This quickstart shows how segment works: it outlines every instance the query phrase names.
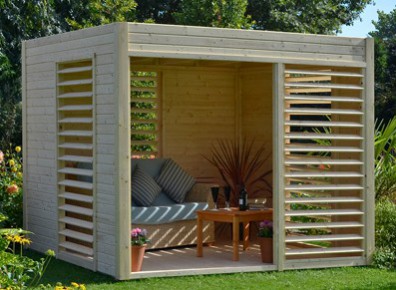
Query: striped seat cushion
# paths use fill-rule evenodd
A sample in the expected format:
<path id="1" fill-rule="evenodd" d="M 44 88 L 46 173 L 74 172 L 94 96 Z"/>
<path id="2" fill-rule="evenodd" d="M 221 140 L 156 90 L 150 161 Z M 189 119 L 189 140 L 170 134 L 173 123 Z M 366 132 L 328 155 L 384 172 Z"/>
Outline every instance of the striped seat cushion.
<path id="1" fill-rule="evenodd" d="M 150 206 L 161 191 L 161 188 L 151 176 L 142 170 L 137 166 L 136 167 L 132 176 L 132 201 L 136 204 L 142 206 Z"/>
<path id="2" fill-rule="evenodd" d="M 159 185 L 161 186 L 163 191 L 173 200 L 178 203 L 183 203 L 186 195 L 191 189 L 195 183 L 195 179 L 185 171 L 176 163 L 172 159 L 168 159 L 165 163 L 162 168 L 160 174 L 156 180 Z"/>

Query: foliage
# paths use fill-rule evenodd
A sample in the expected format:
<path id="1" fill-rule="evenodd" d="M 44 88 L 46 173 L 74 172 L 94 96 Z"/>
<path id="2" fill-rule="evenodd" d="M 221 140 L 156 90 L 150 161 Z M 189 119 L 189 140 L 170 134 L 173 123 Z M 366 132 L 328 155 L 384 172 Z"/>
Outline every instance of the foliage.
<path id="1" fill-rule="evenodd" d="M 258 234 L 259 237 L 273 237 L 273 225 L 272 221 L 264 220 L 266 221 L 262 221 L 259 223 Z"/>
<path id="2" fill-rule="evenodd" d="M 204 158 L 217 168 L 225 184 L 231 187 L 232 191 L 230 202 L 232 206 L 237 205 L 239 191 L 244 185 L 248 192 L 254 195 L 259 192 L 272 192 L 272 186 L 267 180 L 268 176 L 272 174 L 272 170 L 266 168 L 271 168 L 267 163 L 272 153 L 265 154 L 266 149 L 264 145 L 256 145 L 254 140 L 250 141 L 245 139 L 241 141 L 233 140 L 217 140 L 217 142 L 213 144 L 210 157 L 203 156 Z"/>
<path id="3" fill-rule="evenodd" d="M 396 27 L 396 8 L 388 14 L 378 10 L 378 21 L 373 23 L 376 30 L 370 33 L 371 36 L 375 38 L 375 76 L 376 116 L 380 119 L 389 120 L 394 116 L 396 109 L 396 33 L 395 35 Z"/>
<path id="4" fill-rule="evenodd" d="M 147 236 L 147 230 L 145 229 L 136 228 L 131 230 L 131 245 L 134 246 L 141 246 L 150 242 L 150 241 Z"/>
<path id="5" fill-rule="evenodd" d="M 77 289 L 86 290 L 86 286 L 83 284 L 79 284 L 75 282 L 72 282 L 70 286 L 65 286 L 61 284 L 63 283 L 57 283 L 56 287 L 55 285 L 55 290 L 72 290 Z"/>
<path id="6" fill-rule="evenodd" d="M 376 250 L 374 255 L 373 264 L 379 268 L 383 268 L 396 269 L 396 204 L 388 200 L 377 202 L 376 207 L 376 222 L 375 220 L 376 228 L 375 234 L 376 246 Z"/>
<path id="7" fill-rule="evenodd" d="M 5 152 L 0 151 L 0 213 L 2 213 L 8 217 L 8 219 L 5 223 L 5 227 L 21 228 L 23 221 L 23 196 L 22 187 L 23 183 L 22 166 L 21 147 L 17 146 L 13 149 L 10 144 L 9 149 L 5 150 Z"/>
<path id="8" fill-rule="evenodd" d="M 394 198 L 394 194 L 396 191 L 396 158 L 395 154 L 396 144 L 396 117 L 395 117 L 385 124 L 381 121 L 376 123 L 374 146 L 375 146 L 375 181 L 376 179 L 375 190 L 376 199 L 390 198 Z"/>
<path id="9" fill-rule="evenodd" d="M 20 229 L 8 229 L 0 228 L 0 289 L 24 289 L 29 286 L 32 287 L 37 285 L 44 273 L 54 253 L 53 251 L 47 251 L 46 256 L 41 258 L 37 261 L 23 255 L 23 246 L 31 243 L 30 239 L 24 235 L 31 233 Z M 0 222 L 5 221 L 5 216 L 0 213 Z"/>
<path id="10" fill-rule="evenodd" d="M 210 0 L 181 0 L 180 5 L 180 12 L 173 13 L 177 24 L 204 26 L 230 28 L 250 28 L 251 24 L 250 17 L 245 15 L 248 2 L 247 0 L 218 0 L 214 1 Z"/>

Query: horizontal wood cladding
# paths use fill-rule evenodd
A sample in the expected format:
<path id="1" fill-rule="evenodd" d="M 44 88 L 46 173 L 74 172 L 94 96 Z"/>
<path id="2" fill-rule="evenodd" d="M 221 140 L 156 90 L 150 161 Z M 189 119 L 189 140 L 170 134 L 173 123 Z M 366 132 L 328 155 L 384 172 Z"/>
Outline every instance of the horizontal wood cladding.
<path id="1" fill-rule="evenodd" d="M 316 64 L 321 63 L 338 64 L 346 66 L 365 67 L 365 39 L 359 38 L 348 38 L 275 32 L 206 28 L 179 26 L 170 26 L 130 23 L 129 28 L 129 50 L 131 56 L 141 56 L 187 58 L 222 60 L 272 62 Z"/>

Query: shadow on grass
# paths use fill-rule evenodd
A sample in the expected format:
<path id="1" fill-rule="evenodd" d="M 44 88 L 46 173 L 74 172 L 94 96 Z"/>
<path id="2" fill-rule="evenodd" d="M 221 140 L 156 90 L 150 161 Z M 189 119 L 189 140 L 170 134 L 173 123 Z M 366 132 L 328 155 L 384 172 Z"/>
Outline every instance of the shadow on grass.
<path id="1" fill-rule="evenodd" d="M 100 273 L 94 272 L 78 266 L 53 258 L 50 262 L 48 267 L 40 283 L 45 285 L 50 284 L 53 286 L 58 282 L 60 282 L 64 285 L 70 285 L 71 282 L 82 283 L 87 285 L 92 284 L 97 284 L 104 283 L 109 284 L 118 282 L 111 277 Z M 45 256 L 41 254 L 34 251 L 29 250 L 25 252 L 28 257 L 38 260 Z"/>

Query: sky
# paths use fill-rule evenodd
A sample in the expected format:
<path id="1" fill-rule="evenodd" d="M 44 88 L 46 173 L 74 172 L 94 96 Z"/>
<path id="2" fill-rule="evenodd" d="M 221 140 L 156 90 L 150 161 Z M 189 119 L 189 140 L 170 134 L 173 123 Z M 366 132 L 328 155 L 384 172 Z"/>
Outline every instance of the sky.
<path id="1" fill-rule="evenodd" d="M 378 21 L 377 10 L 385 11 L 384 12 L 388 13 L 394 9 L 396 9 L 396 0 L 375 0 L 375 5 L 372 4 L 366 7 L 364 11 L 361 15 L 362 21 L 358 19 L 354 22 L 353 26 L 342 26 L 342 33 L 337 34 L 341 36 L 360 37 L 367 37 L 369 32 L 376 30 L 371 20 Z"/>

